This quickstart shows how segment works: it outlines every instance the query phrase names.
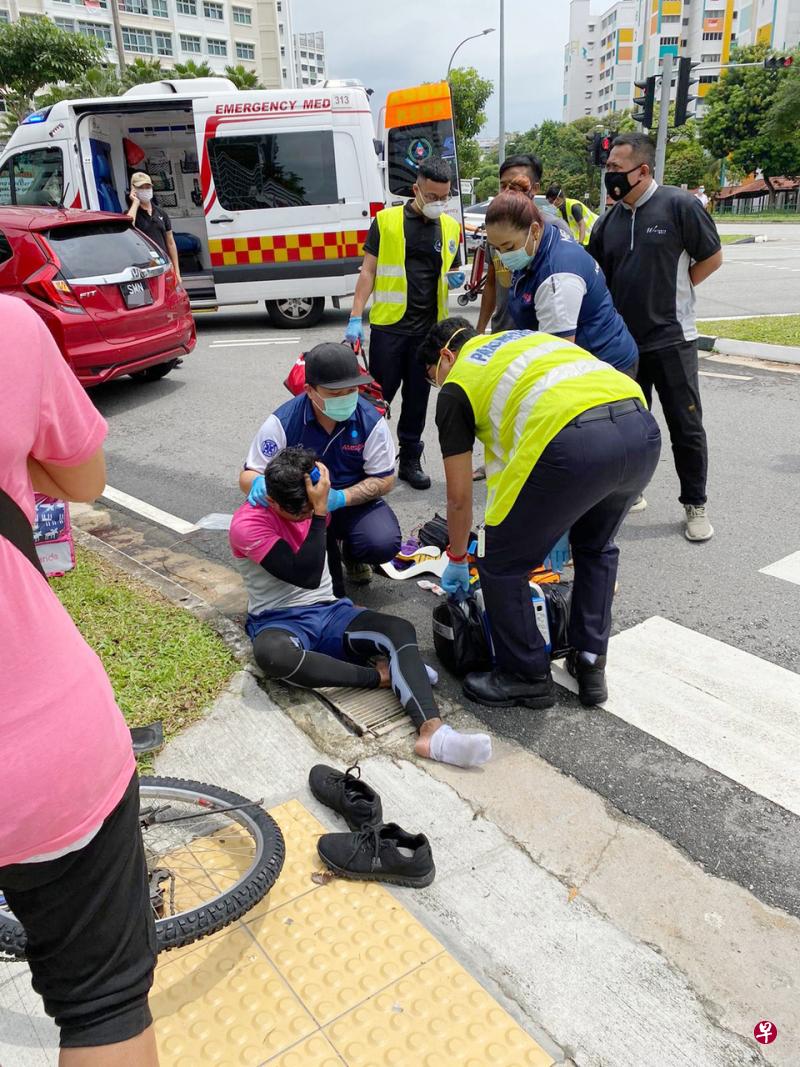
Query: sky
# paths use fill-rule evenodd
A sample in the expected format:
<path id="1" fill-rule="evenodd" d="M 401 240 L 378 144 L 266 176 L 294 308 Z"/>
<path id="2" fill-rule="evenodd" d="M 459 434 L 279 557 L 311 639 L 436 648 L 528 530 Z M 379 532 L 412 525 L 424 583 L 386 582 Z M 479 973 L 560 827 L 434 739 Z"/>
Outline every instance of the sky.
<path id="1" fill-rule="evenodd" d="M 392 4 L 384 0 L 292 0 L 293 32 L 325 32 L 329 78 L 356 78 L 375 91 L 376 98 L 382 102 L 390 90 L 444 78 L 451 52 L 463 38 L 492 26 L 496 32 L 465 44 L 459 51 L 453 66 L 472 66 L 495 83 L 495 91 L 487 106 L 487 124 L 480 137 L 494 137 L 498 132 L 499 0 L 401 0 Z M 505 0 L 506 76 L 506 131 L 525 131 L 546 118 L 560 119 L 563 93 L 563 54 L 568 35 L 569 0 Z"/>

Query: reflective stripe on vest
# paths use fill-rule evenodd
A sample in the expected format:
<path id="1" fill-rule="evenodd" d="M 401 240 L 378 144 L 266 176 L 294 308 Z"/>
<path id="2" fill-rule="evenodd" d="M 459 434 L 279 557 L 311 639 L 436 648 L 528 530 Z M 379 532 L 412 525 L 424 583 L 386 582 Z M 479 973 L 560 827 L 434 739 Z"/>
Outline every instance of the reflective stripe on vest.
<path id="1" fill-rule="evenodd" d="M 574 237 L 576 241 L 580 243 L 580 227 L 578 222 L 574 218 L 572 214 L 572 209 L 574 205 L 578 205 L 582 208 L 583 214 L 583 220 L 585 224 L 585 237 L 582 245 L 588 245 L 589 238 L 594 224 L 599 217 L 589 209 L 585 204 L 575 199 L 565 199 L 565 207 L 567 214 L 567 220 Z"/>
<path id="2" fill-rule="evenodd" d="M 489 337 L 480 336 L 465 343 L 447 380 L 462 387 L 474 412 L 477 436 L 485 446 L 488 496 L 485 517 L 487 525 L 500 524 L 507 516 L 528 476 L 548 444 L 574 417 L 595 406 L 629 398 L 639 399 L 644 406 L 644 398 L 638 383 L 570 342 L 543 333 L 509 331 Z"/>
<path id="3" fill-rule="evenodd" d="M 376 216 L 380 235 L 380 241 L 372 307 L 370 313 L 370 324 L 380 326 L 387 326 L 399 322 L 405 314 L 407 306 L 407 285 L 405 262 L 404 205 L 381 210 Z M 437 290 L 437 311 L 439 321 L 448 315 L 448 290 L 446 275 L 457 254 L 460 240 L 460 225 L 448 215 L 442 215 L 440 223 L 442 236 L 442 269 Z"/>

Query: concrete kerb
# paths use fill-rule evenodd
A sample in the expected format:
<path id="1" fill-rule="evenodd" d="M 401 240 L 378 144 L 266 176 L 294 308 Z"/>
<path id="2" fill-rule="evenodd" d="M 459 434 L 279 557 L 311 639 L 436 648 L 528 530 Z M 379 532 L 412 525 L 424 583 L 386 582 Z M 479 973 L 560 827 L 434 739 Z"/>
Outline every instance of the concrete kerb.
<path id="1" fill-rule="evenodd" d="M 698 348 L 703 351 L 712 351 L 725 355 L 758 359 L 777 363 L 800 364 L 800 346 L 787 346 L 713 337 L 706 335 L 701 335 L 698 339 Z"/>

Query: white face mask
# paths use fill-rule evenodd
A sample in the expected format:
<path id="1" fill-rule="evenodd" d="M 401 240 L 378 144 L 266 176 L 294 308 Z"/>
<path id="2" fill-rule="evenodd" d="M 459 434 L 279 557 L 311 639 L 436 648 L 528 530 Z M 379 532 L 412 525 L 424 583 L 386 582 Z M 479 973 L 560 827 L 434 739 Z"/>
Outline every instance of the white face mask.
<path id="1" fill-rule="evenodd" d="M 135 190 L 135 193 L 139 201 L 143 203 L 148 203 L 152 200 L 153 194 L 153 189 L 146 189 L 140 188 Z"/>
<path id="2" fill-rule="evenodd" d="M 425 203 L 422 207 L 423 214 L 429 219 L 434 220 L 439 219 L 446 209 L 446 204 L 439 202 L 432 203 Z"/>

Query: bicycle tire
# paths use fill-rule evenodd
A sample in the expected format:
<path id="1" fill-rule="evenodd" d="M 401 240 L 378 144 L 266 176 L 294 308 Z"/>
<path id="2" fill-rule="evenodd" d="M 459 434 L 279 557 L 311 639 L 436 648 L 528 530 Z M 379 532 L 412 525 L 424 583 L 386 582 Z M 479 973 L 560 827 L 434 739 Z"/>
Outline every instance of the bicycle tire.
<path id="1" fill-rule="evenodd" d="M 215 898 L 177 915 L 155 919 L 158 952 L 185 946 L 215 933 L 239 919 L 264 898 L 279 877 L 285 858 L 285 844 L 279 826 L 269 814 L 257 805 L 238 812 L 235 820 L 246 824 L 257 845 L 255 857 L 249 868 L 235 884 Z M 142 800 L 169 791 L 228 805 L 252 805 L 248 799 L 222 788 L 189 780 L 165 777 L 144 777 L 139 780 Z M 26 934 L 18 920 L 0 910 L 0 954 L 19 959 L 25 959 Z"/>

